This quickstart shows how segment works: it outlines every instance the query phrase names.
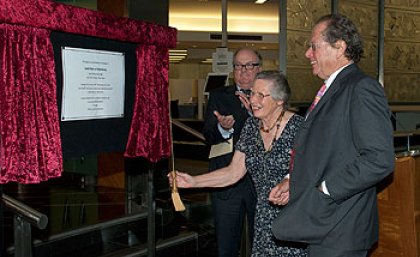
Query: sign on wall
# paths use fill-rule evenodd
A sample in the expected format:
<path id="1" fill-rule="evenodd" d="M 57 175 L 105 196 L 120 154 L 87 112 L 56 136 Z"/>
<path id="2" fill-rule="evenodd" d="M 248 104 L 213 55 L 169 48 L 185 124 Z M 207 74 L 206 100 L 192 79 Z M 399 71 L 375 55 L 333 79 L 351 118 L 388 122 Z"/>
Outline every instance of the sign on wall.
<path id="1" fill-rule="evenodd" d="M 221 47 L 216 49 L 216 50 L 217 51 L 212 54 L 212 69 L 213 73 L 226 73 L 228 74 L 233 71 L 233 65 L 232 67 L 233 58 L 233 53 L 229 51 L 226 47 Z"/>
<path id="2" fill-rule="evenodd" d="M 124 117 L 125 74 L 125 66 L 124 53 L 118 52 L 77 48 L 69 47 L 62 47 L 62 54 L 63 80 L 63 87 L 61 117 L 61 121 L 87 120 L 94 119 L 119 118 Z"/>

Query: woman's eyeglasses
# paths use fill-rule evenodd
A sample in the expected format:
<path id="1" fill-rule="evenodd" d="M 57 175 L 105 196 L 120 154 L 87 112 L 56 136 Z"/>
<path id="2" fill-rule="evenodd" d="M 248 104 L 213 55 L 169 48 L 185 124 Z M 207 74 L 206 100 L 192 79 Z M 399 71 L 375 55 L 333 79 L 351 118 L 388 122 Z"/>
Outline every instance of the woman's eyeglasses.
<path id="1" fill-rule="evenodd" d="M 259 100 L 263 100 L 266 97 L 270 96 L 270 94 L 264 94 L 260 92 L 256 91 L 251 91 L 250 93 L 250 97 L 255 97 Z"/>

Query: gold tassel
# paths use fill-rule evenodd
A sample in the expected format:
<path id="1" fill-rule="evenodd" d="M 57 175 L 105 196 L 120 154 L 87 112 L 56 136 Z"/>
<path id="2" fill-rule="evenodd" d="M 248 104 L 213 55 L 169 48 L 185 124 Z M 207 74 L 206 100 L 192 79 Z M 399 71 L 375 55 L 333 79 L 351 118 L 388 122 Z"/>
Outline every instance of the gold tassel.
<path id="1" fill-rule="evenodd" d="M 185 211 L 185 207 L 180 197 L 176 183 L 176 174 L 175 170 L 172 170 L 172 191 L 171 195 L 173 204 L 175 208 L 176 211 Z"/>

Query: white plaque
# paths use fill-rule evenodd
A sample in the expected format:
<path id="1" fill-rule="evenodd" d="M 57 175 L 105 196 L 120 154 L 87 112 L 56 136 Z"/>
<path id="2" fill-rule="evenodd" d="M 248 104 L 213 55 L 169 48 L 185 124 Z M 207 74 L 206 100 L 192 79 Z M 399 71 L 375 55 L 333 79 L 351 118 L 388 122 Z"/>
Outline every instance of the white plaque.
<path id="1" fill-rule="evenodd" d="M 124 117 L 125 74 L 124 53 L 109 51 L 64 47 L 62 51 L 63 83 L 63 87 L 61 117 L 61 121 L 87 120 L 92 119 L 119 118 Z"/>

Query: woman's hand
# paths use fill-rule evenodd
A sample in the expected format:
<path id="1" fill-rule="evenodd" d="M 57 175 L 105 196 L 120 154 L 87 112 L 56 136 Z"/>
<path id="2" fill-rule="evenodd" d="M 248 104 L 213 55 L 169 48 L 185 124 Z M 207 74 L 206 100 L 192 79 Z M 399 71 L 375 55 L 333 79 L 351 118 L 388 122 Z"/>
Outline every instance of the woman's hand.
<path id="1" fill-rule="evenodd" d="M 277 205 L 286 205 L 289 201 L 289 179 L 287 178 L 285 178 L 273 188 L 269 194 L 269 200 L 272 204 Z"/>
<path id="2" fill-rule="evenodd" d="M 195 182 L 194 177 L 186 173 L 175 171 L 176 175 L 176 183 L 177 187 L 182 188 L 191 188 L 195 187 Z M 173 174 L 171 171 L 168 175 L 169 182 L 172 188 L 173 180 Z"/>

